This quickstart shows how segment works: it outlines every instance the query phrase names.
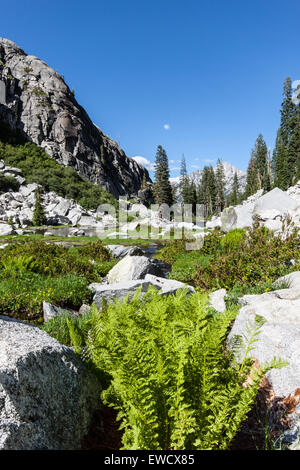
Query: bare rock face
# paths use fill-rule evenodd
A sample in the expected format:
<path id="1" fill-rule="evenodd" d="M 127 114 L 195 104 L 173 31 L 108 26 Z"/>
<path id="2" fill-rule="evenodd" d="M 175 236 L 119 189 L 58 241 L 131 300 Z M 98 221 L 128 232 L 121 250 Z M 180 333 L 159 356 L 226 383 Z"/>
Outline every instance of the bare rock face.
<path id="1" fill-rule="evenodd" d="M 260 330 L 260 334 L 251 351 L 251 356 L 256 359 L 262 364 L 271 360 L 275 357 L 286 361 L 287 365 L 281 369 L 272 369 L 267 374 L 267 378 L 273 389 L 276 397 L 287 398 L 294 397 L 297 408 L 288 416 L 291 421 L 291 428 L 281 436 L 282 441 L 288 443 L 293 449 L 299 447 L 300 425 L 300 406 L 299 402 L 300 390 L 300 272 L 296 271 L 277 280 L 275 285 L 280 286 L 283 282 L 289 287 L 257 295 L 246 295 L 240 298 L 239 302 L 242 306 L 228 337 L 228 345 L 232 347 L 235 335 L 250 337 L 247 328 L 253 324 L 256 315 L 262 316 L 266 321 Z"/>
<path id="2" fill-rule="evenodd" d="M 107 278 L 108 284 L 113 284 L 125 282 L 127 281 L 144 279 L 147 274 L 151 274 L 160 276 L 162 273 L 159 267 L 154 263 L 150 261 L 147 257 L 143 256 L 133 256 L 127 255 L 112 268 L 108 273 Z"/>
<path id="3" fill-rule="evenodd" d="M 141 186 L 144 175 L 147 181 L 151 181 L 147 170 L 125 154 L 118 144 L 105 135 L 97 126 L 93 124 L 85 111 L 78 103 L 62 77 L 44 62 L 36 57 L 28 55 L 9 39 L 0 38 L 0 121 L 5 122 L 15 131 L 19 131 L 28 139 L 41 147 L 61 165 L 73 167 L 84 179 L 100 185 L 117 197 L 121 195 L 137 193 Z"/>
<path id="4" fill-rule="evenodd" d="M 75 354 L 72 349 L 64 346 L 37 327 L 6 317 L 0 316 L 0 450 L 67 450 L 80 449 L 82 440 L 88 431 L 93 413 L 101 406 L 100 399 L 100 385 L 95 377 Z"/>

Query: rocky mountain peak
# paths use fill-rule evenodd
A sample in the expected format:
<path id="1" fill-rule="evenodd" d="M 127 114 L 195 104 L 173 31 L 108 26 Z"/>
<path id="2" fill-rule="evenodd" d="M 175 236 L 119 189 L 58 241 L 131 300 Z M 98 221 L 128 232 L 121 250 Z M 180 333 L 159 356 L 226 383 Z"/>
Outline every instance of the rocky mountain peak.
<path id="1" fill-rule="evenodd" d="M 223 163 L 225 178 L 225 193 L 226 195 L 231 193 L 234 179 L 235 172 L 237 172 L 238 179 L 239 181 L 240 191 L 244 191 L 246 186 L 246 179 L 247 175 L 246 171 L 241 170 L 237 168 L 229 162 L 221 162 Z M 198 186 L 201 181 L 203 170 L 196 170 L 189 175 L 190 180 Z M 213 168 L 216 170 L 216 167 Z"/>
<path id="2" fill-rule="evenodd" d="M 100 128 L 93 124 L 86 112 L 77 102 L 74 95 L 60 75 L 43 61 L 35 56 L 28 55 L 18 46 L 8 39 L 0 38 L 0 123 L 9 124 L 13 131 L 19 131 L 28 139 L 41 147 L 61 165 L 73 167 L 81 177 L 103 187 L 117 197 L 121 195 L 137 193 L 141 186 L 144 175 L 147 181 L 151 181 L 147 170 L 125 154 L 118 144 L 103 133 Z"/>

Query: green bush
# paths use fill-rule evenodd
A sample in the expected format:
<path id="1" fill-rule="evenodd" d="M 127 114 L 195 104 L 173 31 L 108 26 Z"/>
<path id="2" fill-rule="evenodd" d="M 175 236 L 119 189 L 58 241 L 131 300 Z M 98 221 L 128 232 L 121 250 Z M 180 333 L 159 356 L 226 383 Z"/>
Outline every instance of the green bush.
<path id="1" fill-rule="evenodd" d="M 223 237 L 220 240 L 220 246 L 222 250 L 222 252 L 226 254 L 232 252 L 239 250 L 243 242 L 245 241 L 247 234 L 246 230 L 240 229 L 234 229 L 229 232 Z"/>
<path id="2" fill-rule="evenodd" d="M 105 261 L 109 261 L 113 258 L 110 252 L 103 244 L 101 240 L 97 240 L 99 241 L 88 243 L 75 249 L 77 251 L 78 255 L 84 257 L 88 257 L 95 260 L 103 262 Z"/>
<path id="3" fill-rule="evenodd" d="M 35 204 L 34 208 L 33 219 L 32 221 L 34 226 L 41 226 L 45 225 L 47 220 L 45 215 L 43 206 L 41 200 L 41 195 L 39 189 L 36 189 L 35 194 Z"/>
<path id="4" fill-rule="evenodd" d="M 166 244 L 164 248 L 162 248 L 159 252 L 158 251 L 154 257 L 154 258 L 164 262 L 165 263 L 172 265 L 176 260 L 178 256 L 178 255 L 183 254 L 186 252 L 186 241 L 188 240 L 183 240 L 179 239 L 181 240 L 169 240 Z"/>
<path id="5" fill-rule="evenodd" d="M 10 191 L 8 190 L 18 191 L 20 185 L 19 183 L 14 177 L 10 176 L 4 176 L 4 174 L 2 173 L 0 173 L 0 193 L 4 193 Z"/>
<path id="6" fill-rule="evenodd" d="M 258 318 L 246 344 L 239 343 L 239 351 L 245 351 L 240 367 L 235 363 L 231 354 L 224 352 L 224 343 L 229 326 L 236 314 L 235 309 L 213 316 L 207 308 L 207 298 L 197 294 L 187 296 L 184 290 L 175 296 L 163 297 L 151 291 L 140 301 L 138 292 L 129 304 L 125 301 L 107 305 L 100 315 L 94 307 L 86 325 L 78 325 L 67 321 L 73 346 L 89 364 L 111 377 L 110 385 L 102 392 L 102 401 L 119 411 L 118 420 L 122 420 L 121 427 L 124 431 L 123 440 L 123 449 L 133 450 L 187 450 L 227 449 L 251 407 L 264 373 L 272 367 L 284 365 L 274 361 L 270 364 L 253 368 L 248 354 L 262 323 Z M 252 380 L 244 387 L 250 372 Z"/>
<path id="7" fill-rule="evenodd" d="M 172 268 L 169 277 L 171 279 L 175 279 L 182 282 L 193 284 L 196 275 L 199 267 L 205 267 L 210 261 L 211 255 L 204 255 L 200 252 L 196 251 L 191 251 L 177 255 L 176 261 L 172 264 Z"/>
<path id="8" fill-rule="evenodd" d="M 298 231 L 294 230 L 290 235 L 286 237 L 275 236 L 274 233 L 265 228 L 255 224 L 253 228 L 248 231 L 247 237 L 242 236 L 238 244 L 238 248 L 225 254 L 219 251 L 215 252 L 207 266 L 199 268 L 195 281 L 196 286 L 206 289 L 231 288 L 237 283 L 246 285 L 252 287 L 259 283 L 269 281 L 273 281 L 277 278 L 288 273 L 291 269 L 288 265 L 289 259 L 300 259 L 299 248 Z"/>
<path id="9" fill-rule="evenodd" d="M 165 247 L 160 250 L 156 255 L 155 258 L 160 260 L 168 264 L 173 265 L 178 259 L 182 255 L 186 255 L 192 259 L 195 253 L 198 253 L 200 256 L 213 254 L 220 249 L 220 241 L 224 235 L 222 233 L 218 227 L 204 237 L 205 242 L 201 250 L 192 250 L 188 252 L 186 250 L 186 243 L 190 241 L 188 239 L 170 240 L 166 243 Z"/>

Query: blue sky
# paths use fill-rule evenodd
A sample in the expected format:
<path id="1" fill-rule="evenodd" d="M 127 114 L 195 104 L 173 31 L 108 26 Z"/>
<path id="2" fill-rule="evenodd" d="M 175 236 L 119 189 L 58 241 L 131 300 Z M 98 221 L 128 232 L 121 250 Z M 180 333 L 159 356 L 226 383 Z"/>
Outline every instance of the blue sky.
<path id="1" fill-rule="evenodd" d="M 299 40 L 300 1 L 296 0 L 127 0 L 44 1 L 24 0 L 1 4 L 1 35 L 14 41 L 28 53 L 39 57 L 64 76 L 70 88 L 75 90 L 77 100 L 87 111 L 94 122 L 108 135 L 118 141 L 129 156 L 140 156 L 153 163 L 157 145 L 161 145 L 166 149 L 170 162 L 171 176 L 177 176 L 181 158 L 184 152 L 189 172 L 208 163 L 214 164 L 217 158 L 230 162 L 239 168 L 246 169 L 252 147 L 258 134 L 263 133 L 269 147 L 273 148 L 280 117 L 279 112 L 282 96 L 282 85 L 286 75 L 295 80 L 300 79 Z"/>

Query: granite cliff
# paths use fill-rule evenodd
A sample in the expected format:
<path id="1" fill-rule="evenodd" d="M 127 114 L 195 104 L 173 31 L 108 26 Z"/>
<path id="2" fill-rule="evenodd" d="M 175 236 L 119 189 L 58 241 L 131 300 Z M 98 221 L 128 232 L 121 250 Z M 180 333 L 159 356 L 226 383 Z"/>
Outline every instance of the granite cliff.
<path id="1" fill-rule="evenodd" d="M 0 38 L 0 123 L 8 124 L 13 131 L 20 132 L 25 138 L 41 147 L 61 165 L 73 167 L 81 177 L 103 187 L 115 196 L 137 193 L 141 186 L 144 177 L 150 181 L 147 170 L 125 154 L 118 144 L 103 133 L 90 119 L 87 113 L 77 102 L 73 93 L 59 74 L 39 58 L 27 54 L 9 39 Z"/>

